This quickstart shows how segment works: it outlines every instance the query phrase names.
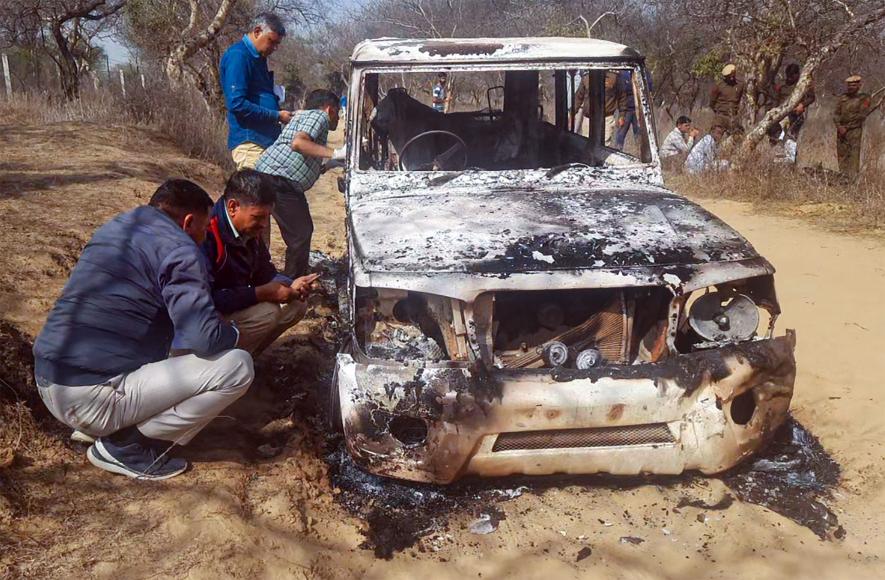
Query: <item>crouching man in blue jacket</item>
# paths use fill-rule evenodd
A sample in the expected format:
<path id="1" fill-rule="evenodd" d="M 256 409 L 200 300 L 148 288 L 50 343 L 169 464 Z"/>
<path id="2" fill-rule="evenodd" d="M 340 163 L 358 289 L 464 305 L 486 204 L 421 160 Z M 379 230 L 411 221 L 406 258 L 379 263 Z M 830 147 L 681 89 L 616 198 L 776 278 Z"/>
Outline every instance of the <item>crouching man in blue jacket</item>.
<path id="1" fill-rule="evenodd" d="M 303 318 L 312 283 L 318 278 L 318 274 L 303 276 L 293 280 L 277 272 L 262 235 L 275 204 L 279 178 L 249 169 L 243 169 L 232 174 L 227 182 L 223 196 L 216 203 L 211 214 L 209 232 L 203 246 L 212 274 L 212 291 L 216 308 L 228 320 L 236 324 L 240 334 L 239 346 L 257 356 L 287 329 Z"/>
<path id="2" fill-rule="evenodd" d="M 42 400 L 57 419 L 85 435 L 96 438 L 86 453 L 90 462 L 101 469 L 139 479 L 166 479 L 184 472 L 188 462 L 170 455 L 173 444 L 185 445 L 225 408 L 244 394 L 255 377 L 250 353 L 237 349 L 239 331 L 219 316 L 213 304 L 205 260 L 198 245 L 205 240 L 212 200 L 202 188 L 188 180 L 174 179 L 161 184 L 147 205 L 122 214 L 99 228 L 88 243 L 34 345 L 36 383 Z M 168 358 L 174 336 L 177 349 L 188 349 L 192 354 Z"/>

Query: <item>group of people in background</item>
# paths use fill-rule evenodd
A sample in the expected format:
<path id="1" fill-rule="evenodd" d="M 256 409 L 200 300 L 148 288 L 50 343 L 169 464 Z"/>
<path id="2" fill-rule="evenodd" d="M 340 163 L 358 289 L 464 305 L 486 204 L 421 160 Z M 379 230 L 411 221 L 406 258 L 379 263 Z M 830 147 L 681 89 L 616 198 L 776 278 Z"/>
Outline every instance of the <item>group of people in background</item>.
<path id="1" fill-rule="evenodd" d="M 727 169 L 730 163 L 721 156 L 723 140 L 729 136 L 742 136 L 744 132 L 740 116 L 740 109 L 746 93 L 746 83 L 738 79 L 735 65 L 727 63 L 710 92 L 709 105 L 713 115 L 710 131 L 699 140 L 700 131 L 692 126 L 691 119 L 683 115 L 677 119 L 676 126 L 666 137 L 660 149 L 662 163 L 666 169 L 675 170 L 682 169 L 691 175 L 707 171 Z M 836 129 L 837 156 L 840 173 L 852 180 L 859 174 L 863 124 L 874 108 L 869 94 L 860 92 L 862 78 L 854 74 L 845 80 L 845 91 L 839 98 L 833 117 Z M 770 162 L 778 165 L 791 166 L 797 162 L 799 136 L 806 119 L 808 109 L 816 100 L 814 88 L 811 84 L 782 122 L 773 124 L 768 128 L 761 155 Z M 800 78 L 801 69 L 797 63 L 786 66 L 783 81 L 774 85 L 771 95 L 759 95 L 769 109 L 783 104 L 790 98 Z"/>

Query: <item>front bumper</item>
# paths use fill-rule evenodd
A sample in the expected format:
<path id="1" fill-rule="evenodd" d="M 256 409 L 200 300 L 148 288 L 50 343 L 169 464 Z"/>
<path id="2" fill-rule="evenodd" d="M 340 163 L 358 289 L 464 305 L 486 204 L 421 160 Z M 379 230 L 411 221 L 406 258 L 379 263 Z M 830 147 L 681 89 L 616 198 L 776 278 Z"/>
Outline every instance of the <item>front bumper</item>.
<path id="1" fill-rule="evenodd" d="M 584 372 L 564 369 L 510 370 L 356 362 L 349 354 L 337 355 L 338 386 L 346 443 L 351 454 L 364 469 L 376 474 L 422 482 L 448 483 L 464 475 L 499 476 L 514 474 L 677 474 L 692 468 L 708 474 L 727 470 L 757 450 L 786 419 L 795 380 L 795 334 L 789 330 L 785 336 L 670 357 L 661 363 L 605 367 Z M 426 435 L 415 432 L 414 425 L 426 427 Z"/>

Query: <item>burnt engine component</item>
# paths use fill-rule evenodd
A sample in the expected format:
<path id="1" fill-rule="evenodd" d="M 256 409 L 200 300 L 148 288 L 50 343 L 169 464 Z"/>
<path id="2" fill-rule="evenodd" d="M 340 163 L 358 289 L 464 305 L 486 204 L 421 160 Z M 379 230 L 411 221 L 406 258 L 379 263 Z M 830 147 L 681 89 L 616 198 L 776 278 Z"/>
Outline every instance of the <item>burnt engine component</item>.
<path id="1" fill-rule="evenodd" d="M 609 290 L 588 290 L 498 293 L 496 299 L 494 319 L 497 330 L 495 337 L 495 354 L 504 366 L 510 368 L 537 368 L 563 366 L 583 351 L 593 348 L 604 360 L 622 363 L 628 359 L 632 321 L 632 303 L 621 289 Z"/>
<path id="2" fill-rule="evenodd" d="M 689 321 L 691 328 L 702 338 L 711 342 L 725 342 L 749 340 L 754 336 L 759 325 L 760 317 L 756 304 L 747 296 L 731 292 L 714 291 L 706 293 L 695 301 L 690 310 Z"/>
<path id="3" fill-rule="evenodd" d="M 546 365 L 550 367 L 556 367 L 564 365 L 567 362 L 569 354 L 569 348 L 563 343 L 555 340 L 547 343 L 542 350 L 542 357 Z"/>
<path id="4" fill-rule="evenodd" d="M 591 348 L 582 351 L 577 355 L 575 363 L 576 368 L 580 370 L 585 370 L 596 367 L 602 363 L 602 356 L 598 349 Z"/>

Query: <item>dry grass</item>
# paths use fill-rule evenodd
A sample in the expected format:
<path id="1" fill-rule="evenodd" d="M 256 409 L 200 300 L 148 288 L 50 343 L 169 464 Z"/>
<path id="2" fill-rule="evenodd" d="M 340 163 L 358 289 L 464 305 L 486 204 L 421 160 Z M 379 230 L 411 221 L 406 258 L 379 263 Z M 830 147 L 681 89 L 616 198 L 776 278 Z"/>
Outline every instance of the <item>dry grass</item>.
<path id="1" fill-rule="evenodd" d="M 119 125 L 133 125 L 145 127 L 158 131 L 172 140 L 188 156 L 214 162 L 227 169 L 232 169 L 229 153 L 226 146 L 227 124 L 222 115 L 207 108 L 199 95 L 188 91 L 174 91 L 162 83 L 154 83 L 143 89 L 139 84 L 130 88 L 125 96 L 115 88 L 84 88 L 80 100 L 68 102 L 53 94 L 19 93 L 13 95 L 13 99 L 0 101 L 0 122 L 33 122 L 48 123 L 68 121 L 82 121 L 112 126 Z"/>

